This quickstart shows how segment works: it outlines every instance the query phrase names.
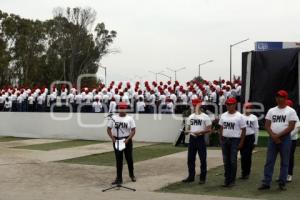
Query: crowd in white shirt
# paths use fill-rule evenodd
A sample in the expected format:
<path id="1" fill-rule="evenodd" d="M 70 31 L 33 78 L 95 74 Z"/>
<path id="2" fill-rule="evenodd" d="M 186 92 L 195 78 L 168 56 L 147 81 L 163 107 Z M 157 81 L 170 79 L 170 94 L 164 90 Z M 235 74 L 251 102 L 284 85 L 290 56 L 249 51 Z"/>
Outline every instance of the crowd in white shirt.
<path id="1" fill-rule="evenodd" d="M 224 108 L 226 99 L 233 97 L 239 99 L 241 95 L 241 81 L 236 81 L 233 83 L 224 80 L 216 81 L 208 81 L 204 80 L 202 83 L 195 81 L 190 81 L 181 85 L 178 81 L 158 82 L 154 81 L 150 83 L 149 81 L 130 83 L 119 82 L 118 84 L 113 81 L 108 85 L 101 84 L 95 88 L 84 87 L 80 89 L 73 87 L 66 87 L 65 85 L 55 86 L 51 88 L 41 87 L 36 87 L 32 89 L 25 87 L 3 87 L 0 91 L 0 111 L 27 112 L 43 112 L 47 111 L 68 112 L 115 112 L 119 101 L 129 103 L 131 112 L 150 113 L 181 113 L 190 105 L 192 100 L 198 98 L 203 101 L 203 105 L 213 103 Z"/>

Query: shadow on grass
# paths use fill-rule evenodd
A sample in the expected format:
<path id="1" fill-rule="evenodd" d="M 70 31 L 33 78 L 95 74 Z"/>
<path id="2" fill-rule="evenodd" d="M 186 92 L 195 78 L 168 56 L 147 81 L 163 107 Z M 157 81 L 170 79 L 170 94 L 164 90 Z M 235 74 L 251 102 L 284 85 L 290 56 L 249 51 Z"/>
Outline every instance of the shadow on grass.
<path id="1" fill-rule="evenodd" d="M 0 137 L 0 142 L 7 142 L 14 141 L 25 140 L 34 139 L 32 138 L 26 138 L 18 137 L 4 136 L 5 137 Z"/>
<path id="2" fill-rule="evenodd" d="M 300 199 L 300 195 L 299 184 L 300 180 L 298 176 L 294 176 L 293 182 L 287 185 L 288 191 L 279 191 L 277 188 L 277 183 L 273 181 L 271 190 L 267 191 L 259 191 L 256 189 L 260 186 L 263 175 L 263 170 L 265 161 L 266 153 L 266 148 L 259 148 L 257 153 L 254 154 L 252 172 L 251 176 L 249 180 L 236 180 L 236 186 L 232 188 L 224 188 L 220 186 L 223 184 L 224 179 L 223 175 L 224 171 L 223 166 L 212 169 L 208 171 L 207 182 L 205 185 L 198 185 L 197 182 L 189 184 L 177 183 L 171 184 L 168 186 L 159 190 L 159 192 L 181 193 L 192 194 L 210 195 L 217 196 L 233 197 L 248 198 L 261 199 L 280 200 L 284 199 L 293 200 Z M 274 174 L 273 178 L 276 179 L 279 173 L 279 165 L 280 159 L 278 157 Z M 300 154 L 300 150 L 296 150 L 295 163 L 300 163 L 300 157 L 296 155 Z M 295 175 L 300 174 L 300 169 L 296 167 L 294 173 Z M 238 174 L 240 174 L 240 164 L 238 169 Z"/>
<path id="3" fill-rule="evenodd" d="M 30 145 L 14 147 L 15 148 L 19 149 L 36 150 L 47 151 L 60 149 L 77 147 L 89 145 L 96 144 L 105 143 L 102 141 L 98 141 L 80 140 L 72 140 L 68 141 L 54 142 L 49 143 L 39 144 Z"/>

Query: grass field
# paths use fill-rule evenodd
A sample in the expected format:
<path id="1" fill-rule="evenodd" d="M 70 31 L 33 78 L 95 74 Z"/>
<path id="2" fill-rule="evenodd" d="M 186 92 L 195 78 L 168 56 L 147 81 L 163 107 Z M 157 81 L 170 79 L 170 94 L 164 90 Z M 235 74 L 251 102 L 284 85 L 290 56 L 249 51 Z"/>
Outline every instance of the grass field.
<path id="1" fill-rule="evenodd" d="M 214 169 L 209 170 L 207 184 L 201 186 L 197 184 L 197 182 L 191 184 L 175 183 L 161 189 L 160 192 L 182 193 L 193 194 L 211 195 L 231 197 L 237 197 L 265 199 L 276 200 L 288 199 L 289 200 L 298 200 L 300 196 L 299 184 L 300 182 L 300 167 L 296 167 L 300 164 L 300 158 L 298 155 L 300 154 L 300 150 L 298 149 L 295 157 L 296 161 L 296 166 L 294 173 L 296 175 L 293 182 L 288 184 L 288 191 L 284 191 L 284 192 L 277 190 L 277 186 L 276 182 L 273 182 L 272 188 L 270 191 L 262 192 L 257 190 L 261 183 L 261 180 L 263 176 L 263 167 L 265 162 L 266 152 L 266 148 L 259 148 L 257 153 L 255 153 L 254 157 L 252 173 L 249 180 L 237 180 L 235 187 L 231 188 L 222 188 L 221 186 L 224 180 L 223 174 L 224 172 L 223 166 L 218 167 Z M 275 180 L 278 175 L 279 157 L 278 158 L 276 165 L 277 166 L 273 177 Z M 241 174 L 239 170 L 238 175 Z"/>
<path id="2" fill-rule="evenodd" d="M 16 148 L 20 149 L 37 150 L 46 151 L 55 150 L 59 149 L 76 147 L 89 145 L 103 143 L 102 141 L 98 141 L 80 140 L 72 140 L 68 141 L 54 142 L 51 143 L 39 144 L 23 146 L 13 147 Z"/>
<path id="3" fill-rule="evenodd" d="M 134 148 L 133 152 L 134 162 L 137 162 L 147 160 L 164 156 L 184 151 L 188 150 L 187 149 L 183 147 L 175 147 L 171 144 L 155 144 L 153 145 Z M 97 154 L 81 157 L 66 160 L 60 161 L 59 162 L 78 164 L 94 165 L 105 166 L 114 166 L 115 164 L 115 159 L 114 152 L 106 152 L 108 153 Z"/>
<path id="4" fill-rule="evenodd" d="M 0 142 L 8 142 L 13 141 L 24 140 L 31 139 L 33 138 L 28 138 L 14 137 L 6 136 L 8 137 L 0 137 Z"/>

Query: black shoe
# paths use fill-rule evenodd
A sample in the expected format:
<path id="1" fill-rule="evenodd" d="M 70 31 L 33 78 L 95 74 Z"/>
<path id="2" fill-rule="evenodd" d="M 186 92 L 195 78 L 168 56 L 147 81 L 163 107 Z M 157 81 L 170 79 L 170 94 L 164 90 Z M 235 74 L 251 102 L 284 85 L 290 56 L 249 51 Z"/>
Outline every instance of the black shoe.
<path id="1" fill-rule="evenodd" d="M 234 187 L 235 185 L 234 181 L 233 183 L 231 183 L 227 186 L 230 187 Z"/>
<path id="2" fill-rule="evenodd" d="M 116 180 L 110 184 L 114 185 L 120 185 L 124 182 L 122 180 L 117 178 L 118 179 L 114 179 Z"/>
<path id="3" fill-rule="evenodd" d="M 283 184 L 279 184 L 278 189 L 282 191 L 286 191 L 287 189 L 285 185 Z"/>
<path id="4" fill-rule="evenodd" d="M 270 188 L 270 186 L 263 184 L 257 189 L 260 190 L 269 190 Z"/>
<path id="5" fill-rule="evenodd" d="M 222 187 L 229 188 L 235 186 L 235 182 L 230 183 L 226 183 L 226 181 L 222 186 Z"/>
<path id="6" fill-rule="evenodd" d="M 205 184 L 206 182 L 206 180 L 200 180 L 198 184 L 201 185 Z"/>
<path id="7" fill-rule="evenodd" d="M 249 176 L 242 176 L 238 179 L 244 180 L 248 180 L 249 178 Z"/>
<path id="8" fill-rule="evenodd" d="M 194 182 L 194 179 L 192 178 L 189 178 L 189 177 L 181 181 L 184 183 L 189 183 Z"/>
<path id="9" fill-rule="evenodd" d="M 130 176 L 132 182 L 136 182 L 136 178 L 133 174 L 133 176 Z"/>

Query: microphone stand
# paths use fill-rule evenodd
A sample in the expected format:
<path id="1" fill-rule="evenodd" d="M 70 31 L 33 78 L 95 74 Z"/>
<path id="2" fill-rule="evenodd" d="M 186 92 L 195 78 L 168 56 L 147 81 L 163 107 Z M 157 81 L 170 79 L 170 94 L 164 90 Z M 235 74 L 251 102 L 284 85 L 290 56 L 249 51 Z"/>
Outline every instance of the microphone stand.
<path id="1" fill-rule="evenodd" d="M 124 135 L 124 133 L 122 129 L 120 129 L 120 125 L 118 124 L 115 123 L 117 122 L 113 119 L 112 115 L 113 116 L 112 114 L 111 114 L 106 117 L 110 119 L 108 120 L 112 120 L 114 122 L 116 130 L 117 130 L 117 147 L 116 151 L 119 151 L 119 130 L 121 130 L 121 131 Z M 106 189 L 103 189 L 102 192 L 104 192 L 114 189 L 120 190 L 121 188 L 129 190 L 135 192 L 136 190 L 136 189 L 123 186 L 122 184 L 118 184 L 113 186 L 112 186 Z"/>

